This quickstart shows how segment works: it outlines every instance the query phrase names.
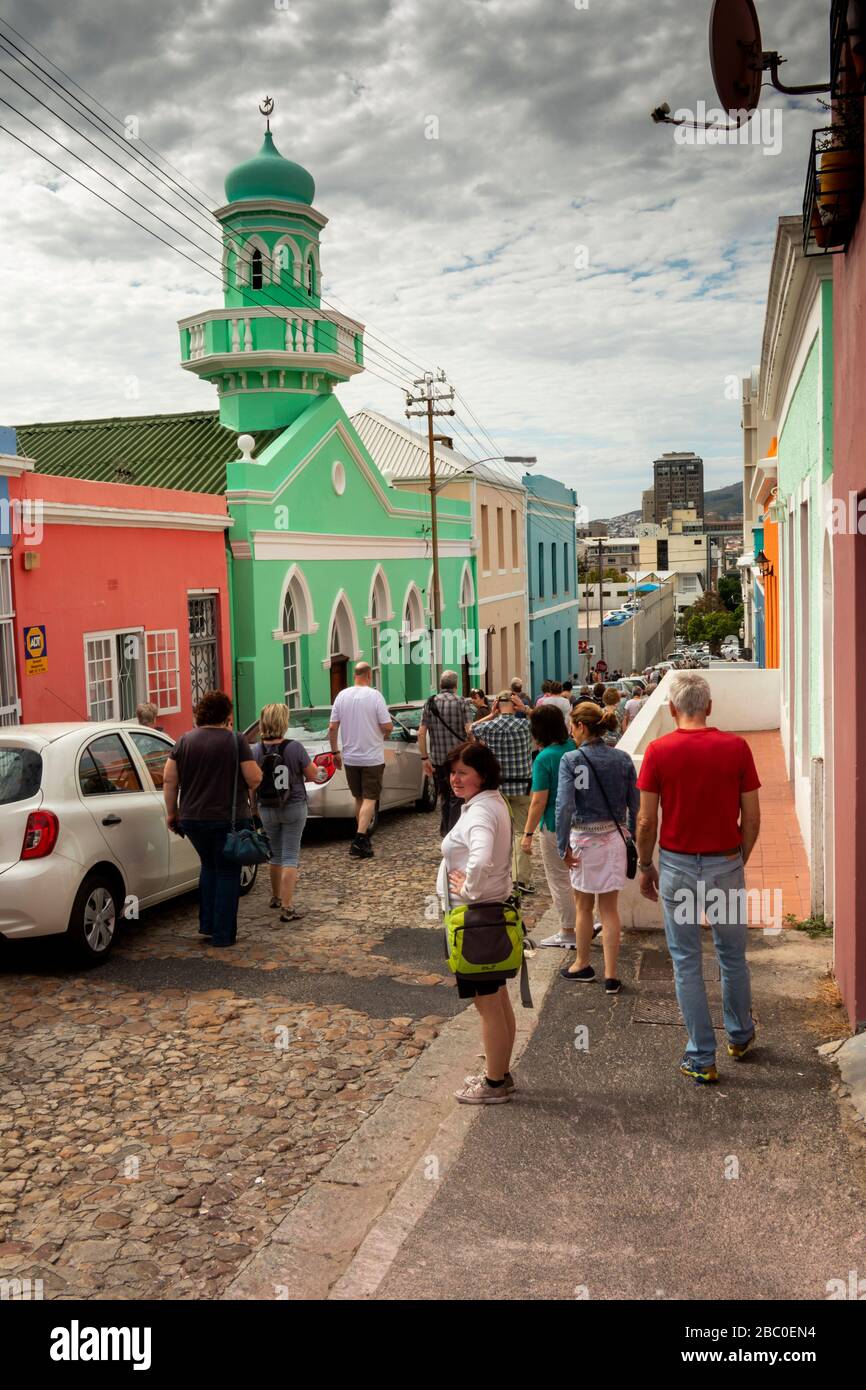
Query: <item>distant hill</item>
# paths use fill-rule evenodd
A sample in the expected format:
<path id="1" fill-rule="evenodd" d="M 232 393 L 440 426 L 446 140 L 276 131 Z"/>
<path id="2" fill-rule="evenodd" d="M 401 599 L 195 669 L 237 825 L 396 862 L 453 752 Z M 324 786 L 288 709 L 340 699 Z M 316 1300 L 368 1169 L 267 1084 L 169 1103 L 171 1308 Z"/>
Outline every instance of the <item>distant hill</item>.
<path id="1" fill-rule="evenodd" d="M 709 492 L 704 493 L 704 503 L 705 513 L 711 512 L 723 519 L 732 520 L 742 516 L 743 508 L 743 486 L 741 481 Z"/>
<path id="2" fill-rule="evenodd" d="M 723 520 L 732 520 L 742 516 L 743 495 L 742 490 L 742 483 L 738 482 L 713 490 L 704 492 L 704 506 L 705 514 L 711 513 Z M 636 527 L 641 521 L 641 509 L 613 516 L 609 520 L 609 525 L 621 535 L 630 534 L 628 526 Z"/>

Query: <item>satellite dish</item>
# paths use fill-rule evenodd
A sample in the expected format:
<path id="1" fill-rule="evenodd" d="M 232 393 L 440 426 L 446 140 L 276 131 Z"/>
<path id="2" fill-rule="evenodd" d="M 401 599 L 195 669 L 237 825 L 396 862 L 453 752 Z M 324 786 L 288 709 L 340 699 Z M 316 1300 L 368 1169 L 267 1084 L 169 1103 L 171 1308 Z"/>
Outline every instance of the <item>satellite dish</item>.
<path id="1" fill-rule="evenodd" d="M 759 21 L 753 0 L 714 0 L 709 29 L 711 68 L 717 94 L 723 109 L 728 112 L 746 110 L 749 119 L 760 102 L 763 67 L 763 53 Z"/>

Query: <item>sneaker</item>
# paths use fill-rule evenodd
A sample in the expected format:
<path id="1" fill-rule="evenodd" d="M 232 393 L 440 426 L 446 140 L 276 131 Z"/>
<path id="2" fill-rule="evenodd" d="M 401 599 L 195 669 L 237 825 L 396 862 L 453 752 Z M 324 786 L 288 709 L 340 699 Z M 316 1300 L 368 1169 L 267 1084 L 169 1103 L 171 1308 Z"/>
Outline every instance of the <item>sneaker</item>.
<path id="1" fill-rule="evenodd" d="M 727 1047 L 728 1055 L 737 1060 L 741 1060 L 753 1046 L 755 1042 L 756 1033 L 754 1028 L 751 1035 L 743 1044 L 738 1044 L 728 1041 Z"/>
<path id="2" fill-rule="evenodd" d="M 561 968 L 559 973 L 564 978 L 570 981 L 577 982 L 594 982 L 596 978 L 595 972 L 593 966 L 588 966 L 575 973 L 570 971 L 568 967 Z"/>
<path id="3" fill-rule="evenodd" d="M 518 890 L 523 894 L 528 895 L 533 895 L 538 891 L 534 885 L 528 884 L 518 881 L 517 886 Z"/>
<path id="4" fill-rule="evenodd" d="M 592 938 L 594 941 L 601 933 L 603 928 L 602 923 L 599 921 L 593 923 Z"/>
<path id="5" fill-rule="evenodd" d="M 470 1104 L 497 1104 L 511 1101 L 513 1092 L 507 1090 L 505 1085 L 495 1088 L 490 1086 L 485 1076 L 480 1076 L 464 1083 L 462 1087 L 453 1093 L 459 1103 Z"/>
<path id="6" fill-rule="evenodd" d="M 470 1086 L 486 1080 L 486 1075 L 483 1073 L 467 1075 L 464 1079 L 464 1086 Z M 516 1086 L 512 1075 L 509 1071 L 505 1076 L 502 1090 L 510 1094 L 516 1090 Z"/>
<path id="7" fill-rule="evenodd" d="M 374 852 L 369 840 L 369 836 L 363 835 L 356 835 L 351 844 L 349 850 L 350 856 L 360 858 L 367 858 L 374 857 Z"/>
<path id="8" fill-rule="evenodd" d="M 568 949 L 576 949 L 576 943 L 574 934 L 567 934 L 561 930 L 539 942 L 539 947 L 558 947 Z"/>
<path id="9" fill-rule="evenodd" d="M 280 917 L 280 921 L 285 923 L 302 920 L 305 914 L 299 911 L 293 907 L 283 908 Z"/>
<path id="10" fill-rule="evenodd" d="M 279 909 L 282 907 L 281 898 L 274 896 L 272 896 L 269 903 L 269 909 Z"/>
<path id="11" fill-rule="evenodd" d="M 697 1084 L 716 1084 L 719 1080 L 716 1065 L 702 1066 L 695 1064 L 684 1058 L 680 1066 L 680 1070 L 683 1075 L 693 1078 Z"/>
<path id="12" fill-rule="evenodd" d="M 609 977 L 604 979 L 604 990 L 606 994 L 615 995 L 621 991 L 622 985 L 620 979 L 613 977 Z"/>

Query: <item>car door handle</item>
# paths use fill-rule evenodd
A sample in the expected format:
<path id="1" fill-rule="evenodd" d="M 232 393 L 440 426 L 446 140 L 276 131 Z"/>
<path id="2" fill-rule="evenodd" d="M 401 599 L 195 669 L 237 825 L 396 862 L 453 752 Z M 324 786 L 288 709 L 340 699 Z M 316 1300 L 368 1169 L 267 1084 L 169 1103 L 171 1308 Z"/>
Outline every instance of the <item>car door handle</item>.
<path id="1" fill-rule="evenodd" d="M 122 823 L 122 818 L 114 814 L 110 814 L 102 819 L 102 824 L 105 826 L 110 826 Z"/>

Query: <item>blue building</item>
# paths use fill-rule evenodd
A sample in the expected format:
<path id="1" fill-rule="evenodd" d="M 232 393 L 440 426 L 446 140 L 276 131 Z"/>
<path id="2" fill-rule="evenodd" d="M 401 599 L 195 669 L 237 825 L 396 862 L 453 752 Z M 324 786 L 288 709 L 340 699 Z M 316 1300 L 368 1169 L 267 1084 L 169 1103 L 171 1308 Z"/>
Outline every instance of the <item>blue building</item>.
<path id="1" fill-rule="evenodd" d="M 566 680 L 577 671 L 577 630 L 579 606 L 577 587 L 575 532 L 577 498 L 574 491 L 553 478 L 526 474 L 522 480 L 527 490 L 527 538 L 529 613 L 530 687 L 536 697 L 544 679 Z"/>

